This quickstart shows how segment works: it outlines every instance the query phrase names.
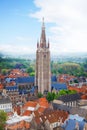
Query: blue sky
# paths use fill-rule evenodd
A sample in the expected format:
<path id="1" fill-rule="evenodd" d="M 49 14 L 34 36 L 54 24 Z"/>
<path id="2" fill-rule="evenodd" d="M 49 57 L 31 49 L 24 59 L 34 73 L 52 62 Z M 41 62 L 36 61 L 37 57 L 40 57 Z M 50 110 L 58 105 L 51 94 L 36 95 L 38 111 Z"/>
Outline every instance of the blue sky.
<path id="1" fill-rule="evenodd" d="M 0 52 L 7 52 L 15 54 L 26 54 L 35 53 L 37 40 L 40 40 L 42 16 L 43 17 L 45 18 L 45 22 L 47 39 L 47 41 L 49 37 L 50 42 L 51 46 L 50 44 L 51 53 L 55 54 L 59 53 L 76 52 L 87 52 L 87 7 L 86 9 L 87 1 L 85 0 L 35 0 L 0 0 Z"/>

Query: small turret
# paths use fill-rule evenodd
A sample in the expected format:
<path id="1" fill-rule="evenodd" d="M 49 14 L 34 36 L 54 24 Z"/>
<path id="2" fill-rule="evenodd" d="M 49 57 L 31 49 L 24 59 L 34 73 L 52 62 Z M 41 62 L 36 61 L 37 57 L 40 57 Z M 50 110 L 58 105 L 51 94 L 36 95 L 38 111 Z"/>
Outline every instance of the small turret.
<path id="1" fill-rule="evenodd" d="M 48 49 L 50 47 L 49 40 L 48 38 Z"/>
<path id="2" fill-rule="evenodd" d="M 39 48 L 39 42 L 37 40 L 37 48 Z"/>

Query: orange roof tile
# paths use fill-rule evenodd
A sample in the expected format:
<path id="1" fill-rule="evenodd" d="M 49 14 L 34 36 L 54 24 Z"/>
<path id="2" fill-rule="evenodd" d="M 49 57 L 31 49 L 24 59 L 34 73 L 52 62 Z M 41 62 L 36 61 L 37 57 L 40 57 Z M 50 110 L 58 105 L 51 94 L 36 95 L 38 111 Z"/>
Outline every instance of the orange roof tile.
<path id="1" fill-rule="evenodd" d="M 38 117 L 39 115 L 38 109 L 37 111 L 35 111 L 33 112 L 35 117 Z"/>
<path id="2" fill-rule="evenodd" d="M 40 107 L 39 107 L 38 111 L 39 113 L 43 113 L 45 109 L 46 108 Z"/>
<path id="3" fill-rule="evenodd" d="M 9 125 L 5 126 L 10 130 L 14 130 L 19 128 L 22 129 L 24 127 L 28 129 L 29 127 L 30 129 L 30 123 L 25 121 L 21 121 L 21 122 L 16 123 L 18 124 Z"/>
<path id="4" fill-rule="evenodd" d="M 43 101 L 47 101 L 46 97 L 41 97 L 43 98 L 39 98 L 39 102 Z"/>
<path id="5" fill-rule="evenodd" d="M 82 95 L 81 98 L 83 99 L 87 99 L 87 95 Z"/>
<path id="6" fill-rule="evenodd" d="M 0 75 L 0 79 L 4 79 L 6 77 L 4 75 Z"/>
<path id="7" fill-rule="evenodd" d="M 63 123 L 68 117 L 68 113 L 64 111 L 60 110 L 54 110 L 50 111 L 46 112 L 48 113 L 43 113 L 45 114 L 35 118 L 36 123 L 39 124 L 40 122 L 44 122 L 43 123 L 47 120 L 51 123 L 57 122 L 58 120 L 62 120 Z"/>
<path id="8" fill-rule="evenodd" d="M 37 105 L 37 103 L 33 101 L 29 101 L 24 105 L 24 109 L 26 107 L 36 107 Z"/>
<path id="9" fill-rule="evenodd" d="M 27 116 L 31 115 L 32 112 L 28 110 L 27 110 L 21 115 L 23 116 Z"/>
<path id="10" fill-rule="evenodd" d="M 49 104 L 46 98 L 44 96 L 43 98 L 39 98 L 38 102 L 40 106 L 41 107 L 48 108 L 49 106 Z"/>
<path id="11" fill-rule="evenodd" d="M 0 89 L 3 89 L 3 86 L 4 85 L 0 84 Z"/>
<path id="12" fill-rule="evenodd" d="M 27 122 L 26 121 L 25 126 L 28 130 L 30 128 L 30 124 L 31 123 Z"/>
<path id="13" fill-rule="evenodd" d="M 35 120 L 37 124 L 40 124 L 41 120 L 40 121 L 40 117 L 36 117 Z"/>
<path id="14" fill-rule="evenodd" d="M 78 92 L 87 93 L 87 86 L 83 86 L 80 88 L 75 87 L 71 86 L 68 86 L 68 89 L 71 90 L 76 90 Z"/>

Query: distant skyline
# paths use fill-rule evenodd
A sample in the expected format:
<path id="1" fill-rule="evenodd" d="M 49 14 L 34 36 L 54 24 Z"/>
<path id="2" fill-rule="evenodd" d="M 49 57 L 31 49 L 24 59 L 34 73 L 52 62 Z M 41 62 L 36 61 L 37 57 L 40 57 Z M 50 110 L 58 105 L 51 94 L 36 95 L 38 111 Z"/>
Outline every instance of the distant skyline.
<path id="1" fill-rule="evenodd" d="M 49 38 L 50 44 L 50 49 L 52 54 L 66 53 L 87 52 L 87 1 L 85 0 L 0 0 L 0 52 L 13 54 L 17 55 L 18 54 L 29 54 L 36 53 L 37 39 L 38 41 L 40 40 L 42 21 L 43 16 L 45 20 L 46 34 L 47 42 Z"/>

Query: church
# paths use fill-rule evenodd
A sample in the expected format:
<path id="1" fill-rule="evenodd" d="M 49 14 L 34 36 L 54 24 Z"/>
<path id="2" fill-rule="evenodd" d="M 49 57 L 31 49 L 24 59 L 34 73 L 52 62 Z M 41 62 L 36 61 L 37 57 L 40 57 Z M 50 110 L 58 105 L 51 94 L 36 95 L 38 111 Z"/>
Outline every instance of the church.
<path id="1" fill-rule="evenodd" d="M 47 43 L 46 39 L 45 26 L 44 21 L 44 17 L 43 19 L 42 24 L 41 35 L 40 40 L 41 41 L 37 42 L 36 59 L 36 68 L 35 81 L 35 85 L 38 86 L 38 92 L 39 92 L 43 94 L 46 92 L 51 92 L 51 75 L 50 60 L 50 53 L 49 46 L 50 48 L 49 39 Z"/>

